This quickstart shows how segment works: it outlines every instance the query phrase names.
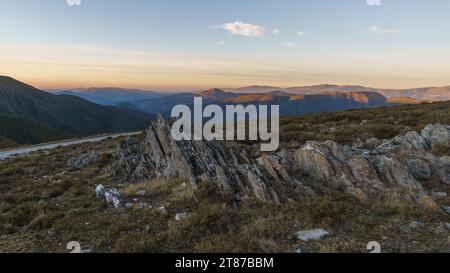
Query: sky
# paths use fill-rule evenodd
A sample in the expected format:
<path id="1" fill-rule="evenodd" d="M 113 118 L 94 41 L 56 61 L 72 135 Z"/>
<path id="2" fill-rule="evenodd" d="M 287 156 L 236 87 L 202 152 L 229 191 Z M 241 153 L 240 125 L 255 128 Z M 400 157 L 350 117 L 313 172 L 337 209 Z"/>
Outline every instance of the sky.
<path id="1" fill-rule="evenodd" d="M 450 85 L 450 1 L 446 0 L 229 0 L 31 0 L 0 0 L 0 75 L 8 75 L 44 89 L 111 86 L 157 90 L 196 90 L 254 85 L 267 85 L 283 87 L 322 84 L 355 84 L 380 88 L 403 88 Z"/>

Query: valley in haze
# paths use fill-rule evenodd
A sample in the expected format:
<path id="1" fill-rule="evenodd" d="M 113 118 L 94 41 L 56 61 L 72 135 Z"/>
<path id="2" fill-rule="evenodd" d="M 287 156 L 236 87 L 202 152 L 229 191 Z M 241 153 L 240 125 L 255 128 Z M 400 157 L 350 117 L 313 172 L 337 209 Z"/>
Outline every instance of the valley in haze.
<path id="1" fill-rule="evenodd" d="M 402 97 L 387 97 L 383 95 L 385 91 L 361 87 L 347 87 L 326 85 L 313 87 L 280 89 L 269 87 L 250 87 L 226 91 L 219 89 L 212 89 L 195 93 L 172 93 L 116 88 L 98 88 L 76 89 L 69 91 L 61 91 L 45 92 L 6 76 L 0 76 L 0 118 L 2 122 L 0 147 L 4 148 L 27 144 L 35 144 L 76 137 L 84 137 L 97 134 L 133 131 L 145 129 L 153 118 L 159 113 L 169 116 L 172 108 L 180 103 L 192 107 L 194 96 L 202 97 L 205 105 L 216 104 L 222 107 L 239 104 L 244 105 L 280 105 L 280 116 L 296 116 L 319 112 L 332 112 L 352 109 L 391 106 L 402 104 L 417 104 L 425 102 L 414 97 L 410 91 L 406 92 L 398 91 Z M 440 99 L 448 95 L 449 90 L 440 94 Z"/>
<path id="2" fill-rule="evenodd" d="M 105 105 L 115 105 L 154 114 L 161 113 L 169 113 L 173 106 L 180 104 L 192 105 L 194 96 L 202 96 L 205 104 L 217 104 L 222 105 L 239 103 L 244 105 L 261 103 L 282 105 L 282 115 L 298 115 L 317 112 L 336 111 L 357 108 L 382 106 L 402 104 L 418 104 L 426 102 L 445 101 L 450 100 L 450 87 L 435 87 L 398 90 L 392 89 L 378 89 L 359 86 L 318 85 L 314 86 L 283 88 L 264 86 L 253 86 L 238 88 L 226 88 L 220 89 L 216 88 L 204 91 L 194 92 L 173 92 L 173 93 L 112 88 L 98 88 L 76 89 L 68 91 L 53 92 L 57 94 L 66 94 L 81 97 L 93 102 Z"/>
<path id="3" fill-rule="evenodd" d="M 52 93 L 58 95 L 70 95 L 79 97 L 98 104 L 105 105 L 114 105 L 135 100 L 152 99 L 159 98 L 167 95 L 163 92 L 159 92 L 142 90 L 130 89 L 107 87 L 103 88 L 85 88 L 62 90 L 48 90 Z"/>

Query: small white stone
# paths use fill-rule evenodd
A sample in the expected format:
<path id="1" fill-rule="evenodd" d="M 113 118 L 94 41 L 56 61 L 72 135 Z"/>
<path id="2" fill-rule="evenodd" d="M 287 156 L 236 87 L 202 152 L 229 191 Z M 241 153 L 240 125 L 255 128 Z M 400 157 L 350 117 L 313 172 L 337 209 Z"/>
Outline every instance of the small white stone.
<path id="1" fill-rule="evenodd" d="M 189 214 L 185 213 L 177 213 L 175 216 L 175 220 L 179 221 L 184 220 L 188 218 L 189 218 Z"/>
<path id="2" fill-rule="evenodd" d="M 296 233 L 296 235 L 299 240 L 307 241 L 314 240 L 319 240 L 323 237 L 329 235 L 329 233 L 323 229 L 313 229 L 315 230 L 311 230 L 299 231 Z"/>

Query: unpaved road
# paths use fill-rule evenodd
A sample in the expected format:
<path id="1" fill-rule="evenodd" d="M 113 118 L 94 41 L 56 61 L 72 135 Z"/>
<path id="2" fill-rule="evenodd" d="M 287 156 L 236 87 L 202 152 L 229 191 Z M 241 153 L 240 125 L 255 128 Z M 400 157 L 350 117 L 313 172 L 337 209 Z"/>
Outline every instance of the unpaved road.
<path id="1" fill-rule="evenodd" d="M 74 140 L 65 140 L 46 144 L 42 144 L 31 146 L 4 150 L 0 150 L 0 161 L 14 155 L 20 155 L 41 150 L 48 150 L 56 148 L 62 146 L 67 146 L 89 142 L 98 142 L 104 140 L 108 138 L 115 138 L 123 136 L 127 136 L 139 134 L 142 132 L 130 132 L 128 133 L 121 133 L 97 136 Z"/>

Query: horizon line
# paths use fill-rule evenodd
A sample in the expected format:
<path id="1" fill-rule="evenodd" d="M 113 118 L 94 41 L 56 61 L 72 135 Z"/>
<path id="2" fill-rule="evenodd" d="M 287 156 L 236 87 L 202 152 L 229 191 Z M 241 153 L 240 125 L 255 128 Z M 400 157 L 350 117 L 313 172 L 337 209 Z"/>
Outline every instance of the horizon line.
<path id="1" fill-rule="evenodd" d="M 134 86 L 122 86 L 100 85 L 90 86 L 82 87 L 84 86 L 64 87 L 41 87 L 40 84 L 34 84 L 26 80 L 21 80 L 13 76 L 6 74 L 0 75 L 0 76 L 1 77 L 8 77 L 32 86 L 43 91 L 71 91 L 79 89 L 109 89 L 107 88 L 115 89 L 138 90 L 138 91 L 157 92 L 196 92 L 207 91 L 213 89 L 227 90 L 228 89 L 260 88 L 286 89 L 303 88 L 324 86 L 347 87 L 359 87 L 380 90 L 398 90 L 425 89 L 450 87 L 450 83 L 446 85 L 439 85 L 435 86 L 431 85 L 402 88 L 390 88 L 382 87 L 384 88 L 373 87 L 369 85 L 357 84 L 340 84 L 326 83 L 303 85 L 287 86 L 285 87 L 260 84 L 253 84 L 241 86 L 229 87 L 208 87 L 200 88 L 202 87 L 192 88 L 187 87 L 175 88 L 153 88 Z"/>

